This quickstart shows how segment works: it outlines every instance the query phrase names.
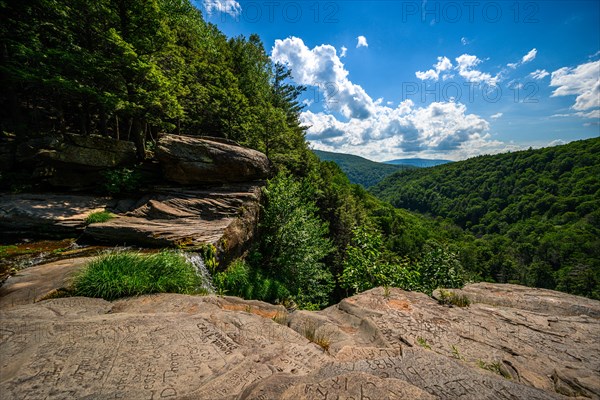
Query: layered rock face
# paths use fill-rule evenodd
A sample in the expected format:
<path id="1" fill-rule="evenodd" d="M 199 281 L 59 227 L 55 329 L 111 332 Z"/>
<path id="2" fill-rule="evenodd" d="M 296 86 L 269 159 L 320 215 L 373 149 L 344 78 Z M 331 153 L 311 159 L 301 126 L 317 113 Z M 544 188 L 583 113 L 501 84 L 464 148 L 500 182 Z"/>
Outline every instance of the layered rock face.
<path id="1" fill-rule="evenodd" d="M 264 179 L 268 177 L 270 172 L 270 166 L 269 161 L 263 153 L 237 145 L 232 142 L 224 142 L 213 139 L 170 135 L 166 135 L 159 140 L 157 148 L 156 156 L 162 167 L 166 179 L 184 185 L 220 182 L 241 182 Z"/>
<path id="2" fill-rule="evenodd" d="M 240 255 L 253 237 L 259 212 L 260 188 L 256 182 L 220 186 L 210 189 L 172 189 L 164 188 L 151 194 L 142 195 L 138 198 L 120 199 L 101 198 L 86 196 L 51 194 L 21 194 L 0 196 L 0 225 L 6 234 L 54 237 L 81 235 L 91 241 L 113 245 L 132 245 L 154 247 L 195 247 L 207 244 L 216 246 L 221 259 L 231 259 Z M 85 219 L 89 214 L 101 210 L 108 210 L 114 213 L 114 218 L 107 222 L 86 225 Z"/>
<path id="3" fill-rule="evenodd" d="M 13 161 L 10 165 L 20 171 L 29 171 L 34 181 L 43 182 L 57 188 L 65 188 L 78 190 L 95 187 L 102 178 L 102 171 L 113 168 L 128 166 L 136 164 L 136 150 L 133 143 L 99 136 L 86 136 L 71 134 L 50 135 L 31 139 L 17 146 Z"/>
<path id="4" fill-rule="evenodd" d="M 88 240 L 113 245 L 132 245 L 154 247 L 196 247 L 208 244 L 216 246 L 220 260 L 226 262 L 240 255 L 248 245 L 255 231 L 259 210 L 261 180 L 270 175 L 270 165 L 266 155 L 240 146 L 232 142 L 213 139 L 166 135 L 159 140 L 157 148 L 158 167 L 147 170 L 145 186 L 137 193 L 130 191 L 125 198 L 113 198 L 79 194 L 52 193 L 36 194 L 0 194 L 0 232 L 17 237 L 77 237 L 81 235 Z M 82 136 L 65 134 L 32 139 L 18 146 L 16 159 L 18 164 L 29 163 L 46 182 L 54 186 L 74 190 L 102 185 L 102 173 L 118 167 L 135 165 L 135 148 L 132 143 L 94 136 Z M 91 213 L 105 210 L 116 216 L 108 222 L 87 225 L 85 219 Z"/>
<path id="5" fill-rule="evenodd" d="M 50 134 L 36 138 L 20 143 L 6 140 L 0 140 L 0 164 L 3 170 L 17 172 L 32 183 L 42 183 L 56 188 L 82 191 L 95 189 L 105 178 L 105 172 L 117 168 L 130 168 L 139 167 L 135 146 L 132 142 L 122 141 L 94 135 L 86 136 L 72 134 Z M 154 185 L 163 185 L 167 182 L 183 185 L 197 185 L 246 182 L 267 179 L 272 171 L 268 158 L 262 153 L 239 145 L 234 142 L 222 139 L 207 137 L 194 137 L 174 135 L 163 135 L 157 142 L 155 159 L 147 160 L 142 171 L 147 184 Z"/>
<path id="6" fill-rule="evenodd" d="M 32 298 L 18 293 L 32 288 L 43 269 L 49 269 L 44 281 L 59 284 L 66 278 L 65 269 L 77 270 L 72 266 L 49 265 L 34 267 L 40 270 L 0 288 L 0 317 L 2 321 L 0 391 L 6 398 L 101 399 L 117 398 L 232 399 L 532 399 L 600 398 L 599 302 L 555 292 L 502 285 L 479 284 L 467 286 L 462 292 L 478 301 L 466 308 L 442 306 L 424 294 L 377 288 L 358 295 L 320 312 L 297 311 L 288 315 L 283 307 L 229 297 L 199 297 L 165 294 L 126 299 L 110 303 L 100 299 L 72 298 L 46 300 L 31 304 Z M 531 299 L 546 311 L 533 311 L 519 302 L 507 303 L 504 299 L 518 295 Z M 570 313 L 564 310 L 577 301 L 583 308 Z M 489 293 L 486 299 L 477 296 L 483 291 Z"/>

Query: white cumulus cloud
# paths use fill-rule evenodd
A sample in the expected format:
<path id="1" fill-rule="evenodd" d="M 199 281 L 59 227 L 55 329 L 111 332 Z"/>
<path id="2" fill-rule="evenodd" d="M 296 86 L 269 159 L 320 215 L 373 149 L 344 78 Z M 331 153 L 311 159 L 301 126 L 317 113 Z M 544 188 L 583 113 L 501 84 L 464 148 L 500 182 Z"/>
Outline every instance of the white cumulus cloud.
<path id="1" fill-rule="evenodd" d="M 523 56 L 519 62 L 513 63 L 508 63 L 507 66 L 512 69 L 515 69 L 521 65 L 532 61 L 536 58 L 537 53 L 537 49 L 533 47 L 533 49 L 529 51 L 526 55 Z"/>
<path id="2" fill-rule="evenodd" d="M 429 79 L 437 81 L 439 78 L 441 72 L 449 70 L 452 68 L 452 64 L 450 60 L 446 57 L 438 57 L 438 62 L 432 66 L 436 69 L 431 69 L 425 72 L 419 71 L 415 72 L 416 77 L 422 80 L 426 80 Z"/>
<path id="3" fill-rule="evenodd" d="M 503 116 L 503 114 L 504 113 L 500 112 L 498 113 L 497 113 L 493 115 L 490 116 L 491 119 L 497 119 Z"/>
<path id="4" fill-rule="evenodd" d="M 550 75 L 550 73 L 544 69 L 537 69 L 537 70 L 529 74 L 532 78 L 539 80 L 540 80 Z"/>
<path id="5" fill-rule="evenodd" d="M 235 0 L 204 0 L 203 4 L 208 14 L 212 14 L 216 11 L 217 12 L 229 14 L 233 17 L 237 17 L 241 13 L 242 9 L 239 3 Z"/>
<path id="6" fill-rule="evenodd" d="M 342 58 L 346 56 L 347 54 L 348 49 L 344 46 L 341 47 L 340 56 L 338 57 Z"/>
<path id="7" fill-rule="evenodd" d="M 366 37 L 361 35 L 357 37 L 357 43 L 356 48 L 363 47 L 368 47 L 368 43 Z"/>
<path id="8" fill-rule="evenodd" d="M 571 107 L 579 112 L 575 114 L 584 118 L 597 118 L 600 110 L 591 110 L 600 107 L 600 60 L 592 62 L 582 64 L 574 68 L 568 67 L 564 67 L 552 72 L 550 86 L 556 87 L 551 96 L 554 97 L 576 95 L 575 104 Z M 593 111 L 583 112 L 587 110 Z"/>
<path id="9" fill-rule="evenodd" d="M 491 86 L 496 86 L 499 79 L 499 76 L 492 77 L 489 73 L 485 73 L 474 68 L 478 65 L 483 61 L 473 55 L 463 54 L 455 59 L 457 63 L 456 69 L 458 70 L 459 75 L 469 82 L 472 83 L 483 83 L 487 84 Z"/>
<path id="10" fill-rule="evenodd" d="M 273 61 L 287 64 L 292 70 L 293 78 L 298 84 L 319 86 L 327 102 L 325 111 L 315 112 L 308 110 L 301 114 L 301 122 L 308 127 L 306 137 L 315 149 L 348 153 L 380 160 L 394 158 L 399 155 L 423 156 L 441 152 L 450 159 L 461 159 L 484 152 L 491 153 L 506 150 L 506 144 L 491 139 L 489 123 L 481 117 L 468 112 L 466 105 L 455 102 L 435 102 L 425 106 L 416 106 L 412 100 L 402 101 L 394 107 L 392 102 L 381 98 L 373 100 L 362 87 L 349 80 L 349 73 L 332 45 L 324 44 L 310 48 L 300 38 L 290 37 L 283 40 L 276 40 L 271 55 Z M 439 57 L 434 72 L 450 71 L 454 67 L 447 57 Z M 476 56 L 472 61 L 462 60 L 464 69 L 469 70 L 478 63 Z M 330 83 L 334 86 L 323 87 L 322 82 Z M 487 76 L 488 81 L 494 78 Z"/>
<path id="11" fill-rule="evenodd" d="M 289 65 L 292 70 L 293 77 L 296 82 L 304 85 L 317 86 L 322 89 L 329 111 L 339 112 L 347 118 L 366 119 L 373 114 L 376 104 L 360 85 L 353 84 L 347 77 L 348 73 L 333 46 L 324 44 L 310 49 L 305 45 L 302 39 L 295 37 L 291 37 L 283 40 L 276 40 L 270 57 L 276 62 L 280 62 Z"/>
<path id="12" fill-rule="evenodd" d="M 538 49 L 534 48 L 527 53 L 527 54 L 522 57 L 521 63 L 523 64 L 531 61 L 534 60 L 537 54 L 537 50 Z"/>

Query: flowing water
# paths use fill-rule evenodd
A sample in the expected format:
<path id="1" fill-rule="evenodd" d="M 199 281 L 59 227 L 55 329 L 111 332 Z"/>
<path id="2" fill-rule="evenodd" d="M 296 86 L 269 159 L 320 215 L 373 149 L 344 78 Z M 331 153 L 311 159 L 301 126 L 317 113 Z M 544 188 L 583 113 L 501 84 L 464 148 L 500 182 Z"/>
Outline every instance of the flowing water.
<path id="1" fill-rule="evenodd" d="M 201 255 L 197 253 L 185 253 L 186 259 L 193 265 L 196 270 L 196 272 L 201 278 L 202 282 L 201 287 L 201 291 L 207 294 L 215 294 L 215 289 L 212 282 L 212 277 L 205 265 L 203 259 Z"/>

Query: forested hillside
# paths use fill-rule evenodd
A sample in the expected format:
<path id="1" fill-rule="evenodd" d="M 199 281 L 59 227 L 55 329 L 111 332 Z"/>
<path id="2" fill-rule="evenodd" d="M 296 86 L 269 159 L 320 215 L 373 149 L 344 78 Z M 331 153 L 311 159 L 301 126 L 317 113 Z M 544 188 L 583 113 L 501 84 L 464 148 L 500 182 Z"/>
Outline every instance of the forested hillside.
<path id="1" fill-rule="evenodd" d="M 398 159 L 387 161 L 386 160 L 385 164 L 396 165 L 408 165 L 421 168 L 425 168 L 450 163 L 453 161 L 447 160 L 432 159 L 412 158 L 409 159 Z"/>
<path id="2" fill-rule="evenodd" d="M 600 294 L 600 138 L 596 138 L 554 147 L 489 156 L 480 156 L 464 161 L 423 170 L 417 169 L 400 172 L 386 179 L 372 189 L 372 193 L 398 207 L 449 219 L 481 239 L 481 245 L 487 247 L 488 254 L 480 254 L 480 260 L 489 276 L 501 282 L 513 281 L 533 286 L 557 289 L 599 298 Z"/>
<path id="3" fill-rule="evenodd" d="M 393 173 L 403 169 L 412 168 L 412 166 L 399 164 L 395 165 L 375 162 L 358 156 L 346 154 L 321 151 L 317 150 L 312 151 L 323 161 L 332 161 L 336 163 L 348 177 L 351 183 L 355 184 L 359 184 L 366 188 L 374 185 Z"/>
<path id="4" fill-rule="evenodd" d="M 294 98 L 304 89 L 288 83 L 289 71 L 281 65 L 273 65 L 258 36 L 228 38 L 214 26 L 205 22 L 200 11 L 188 0 L 99 0 L 92 3 L 80 0 L 50 1 L 2 1 L 0 8 L 3 18 L 0 30 L 2 48 L 0 70 L 1 91 L 0 96 L 1 130 L 22 137 L 53 131 L 108 136 L 136 143 L 140 157 L 144 158 L 146 142 L 152 142 L 162 132 L 225 137 L 262 151 L 271 157 L 300 160 L 306 157 L 303 132 L 296 119 L 301 108 Z"/>

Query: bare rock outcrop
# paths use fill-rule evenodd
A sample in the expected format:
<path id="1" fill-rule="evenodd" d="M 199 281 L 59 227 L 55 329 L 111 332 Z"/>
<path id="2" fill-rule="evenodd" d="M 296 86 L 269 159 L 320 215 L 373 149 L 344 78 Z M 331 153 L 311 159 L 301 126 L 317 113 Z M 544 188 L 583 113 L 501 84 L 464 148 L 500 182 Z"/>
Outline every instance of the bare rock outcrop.
<path id="1" fill-rule="evenodd" d="M 49 134 L 44 136 L 33 138 L 19 144 L 16 148 L 13 168 L 22 171 L 29 171 L 31 182 L 41 182 L 55 187 L 78 190 L 93 189 L 103 178 L 103 171 L 119 167 L 132 166 L 137 162 L 136 151 L 133 143 L 95 135 L 79 135 L 78 134 Z"/>
<path id="2" fill-rule="evenodd" d="M 124 244 L 157 247 L 177 247 L 181 248 L 194 247 L 210 244 L 216 247 L 222 260 L 230 260 L 240 255 L 251 242 L 255 232 L 258 218 L 261 189 L 256 183 L 243 183 L 208 189 L 180 190 L 165 190 L 145 196 L 136 201 L 122 201 L 115 205 L 116 217 L 104 223 L 91 224 L 84 230 L 84 235 L 96 241 L 120 245 Z"/>
<path id="3" fill-rule="evenodd" d="M 229 142 L 224 142 L 216 139 L 171 135 L 165 135 L 159 139 L 157 147 L 156 156 L 161 165 L 166 179 L 179 184 L 190 185 L 211 183 L 236 182 L 242 182 L 265 179 L 270 175 L 270 163 L 268 159 L 263 153 L 236 145 Z"/>
<path id="4" fill-rule="evenodd" d="M 92 196 L 57 194 L 30 194 L 0 195 L 0 231 L 15 236 L 60 237 L 81 235 L 96 242 L 114 245 L 131 245 L 155 247 L 196 247 L 208 244 L 216 246 L 220 260 L 228 261 L 240 255 L 250 243 L 255 232 L 258 218 L 261 188 L 259 182 L 234 184 L 206 189 L 191 189 L 187 190 L 164 188 L 139 197 L 119 200 Z M 86 219 L 92 212 L 108 210 L 114 214 L 114 218 L 104 223 L 86 224 Z"/>
<path id="5" fill-rule="evenodd" d="M 297 311 L 288 315 L 283 307 L 231 297 L 197 297 L 169 294 L 145 296 L 112 302 L 78 297 L 47 300 L 26 304 L 15 300 L 19 289 L 5 293 L 12 287 L 10 282 L 0 290 L 0 318 L 2 322 L 0 341 L 0 393 L 7 398 L 94 399 L 124 398 L 219 399 L 492 399 L 533 399 L 600 398 L 600 353 L 598 337 L 600 319 L 593 314 L 600 309 L 600 303 L 589 301 L 586 312 L 556 315 L 550 305 L 554 302 L 561 309 L 562 294 L 556 292 L 545 313 L 520 308 L 518 304 L 502 305 L 474 302 L 467 308 L 442 306 L 426 295 L 393 289 L 388 292 L 380 288 L 367 291 L 320 312 Z M 65 273 L 54 263 L 52 274 L 60 285 Z M 504 285 L 490 285 L 492 293 L 502 297 Z M 36 287 L 27 278 L 18 282 L 22 289 Z M 465 287 L 464 293 L 481 290 L 477 285 Z"/>

